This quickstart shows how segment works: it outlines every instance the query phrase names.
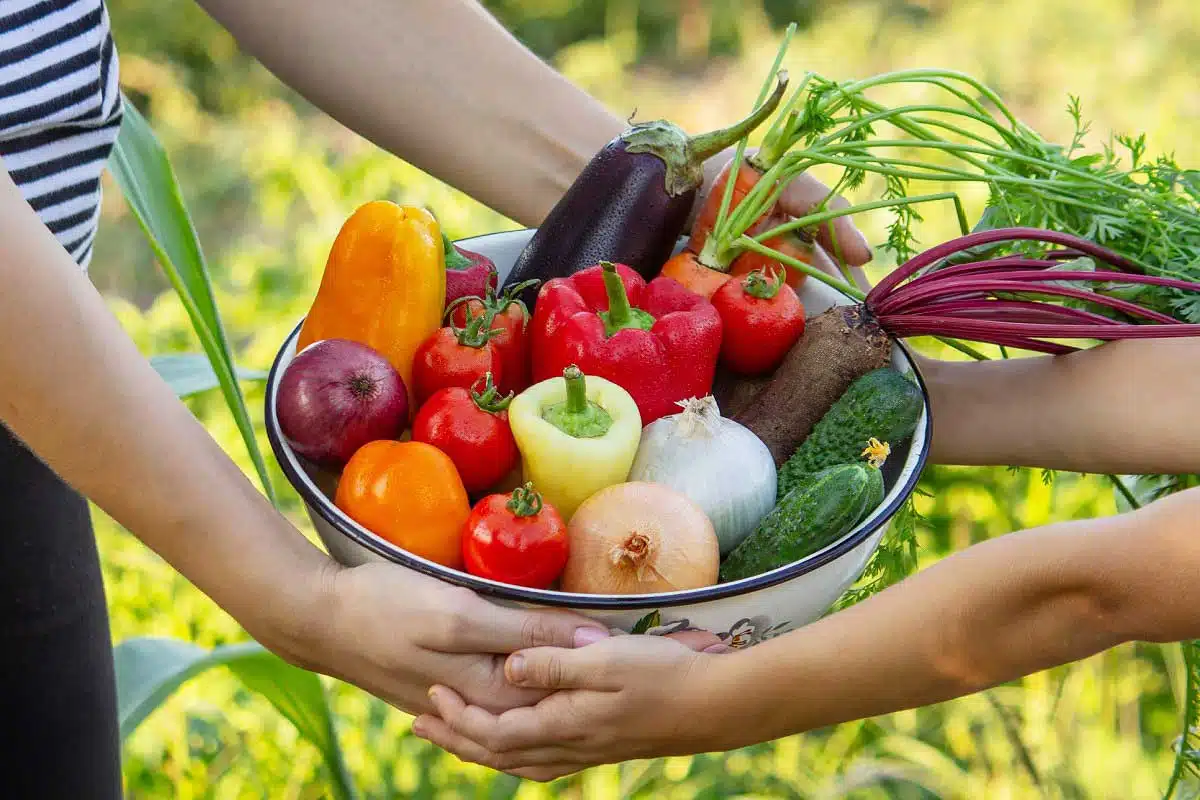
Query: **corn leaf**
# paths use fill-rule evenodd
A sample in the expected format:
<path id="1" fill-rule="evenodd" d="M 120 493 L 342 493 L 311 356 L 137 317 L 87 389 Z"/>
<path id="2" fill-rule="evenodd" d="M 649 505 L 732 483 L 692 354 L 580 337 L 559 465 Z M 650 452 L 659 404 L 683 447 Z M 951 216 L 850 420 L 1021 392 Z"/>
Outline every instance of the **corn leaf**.
<path id="1" fill-rule="evenodd" d="M 220 385 L 220 381 L 207 357 L 203 354 L 188 353 L 151 356 L 150 361 L 151 365 L 168 384 L 179 398 L 186 397 L 214 389 Z M 235 373 L 241 381 L 261 381 L 266 379 L 267 372 L 237 367 Z"/>
<path id="2" fill-rule="evenodd" d="M 145 119 L 132 104 L 125 100 L 123 122 L 109 166 L 154 254 L 184 306 L 238 427 L 267 496 L 273 503 L 277 501 L 236 374 L 232 353 L 222 325 L 203 252 L 167 154 Z"/>
<path id="3" fill-rule="evenodd" d="M 335 797 L 346 800 L 355 796 L 338 741 L 334 721 L 322 684 L 316 674 L 294 667 L 253 642 L 230 645 L 208 650 L 186 642 L 165 638 L 146 637 L 126 640 L 114 649 L 121 740 L 132 734 L 147 717 L 189 679 L 215 667 L 226 667 L 248 688 L 266 699 L 295 726 L 299 733 L 321 751 L 331 775 Z"/>

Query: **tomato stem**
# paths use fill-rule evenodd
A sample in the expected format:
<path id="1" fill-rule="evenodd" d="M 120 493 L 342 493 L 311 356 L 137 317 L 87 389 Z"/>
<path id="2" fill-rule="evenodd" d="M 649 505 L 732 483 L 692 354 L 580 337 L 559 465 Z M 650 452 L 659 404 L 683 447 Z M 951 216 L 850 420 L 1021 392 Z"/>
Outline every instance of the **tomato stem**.
<path id="1" fill-rule="evenodd" d="M 521 487 L 514 488 L 509 500 L 506 504 L 506 508 L 519 518 L 536 516 L 543 508 L 543 500 L 539 492 L 535 491 L 531 482 L 527 482 Z"/>
<path id="2" fill-rule="evenodd" d="M 468 305 L 465 310 L 467 322 L 463 328 L 456 327 L 451 321 L 450 327 L 460 345 L 477 349 L 484 347 L 493 336 L 503 332 L 502 328 L 491 328 L 490 326 L 495 316 L 494 312 L 486 310 L 474 317 Z"/>
<path id="3" fill-rule="evenodd" d="M 763 270 L 754 270 L 747 274 L 742 283 L 744 292 L 749 295 L 764 300 L 769 300 L 775 297 L 784 283 L 784 276 L 771 270 L 769 278 Z"/>
<path id="4" fill-rule="evenodd" d="M 497 388 L 494 383 L 492 372 L 489 370 L 483 377 L 476 380 L 470 391 L 472 399 L 480 410 L 491 413 L 498 413 L 507 409 L 515 395 L 511 390 L 506 396 L 499 397 Z M 481 381 L 486 381 L 482 393 L 474 388 Z"/>

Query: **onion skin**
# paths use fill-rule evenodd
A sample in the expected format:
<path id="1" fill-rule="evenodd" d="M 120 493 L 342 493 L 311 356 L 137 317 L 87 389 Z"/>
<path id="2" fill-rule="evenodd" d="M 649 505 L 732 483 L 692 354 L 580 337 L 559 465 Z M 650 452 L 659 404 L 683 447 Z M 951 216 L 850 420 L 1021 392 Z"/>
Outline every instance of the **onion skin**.
<path id="1" fill-rule="evenodd" d="M 400 374 L 381 353 L 363 344 L 345 339 L 329 339 L 316 342 L 302 350 L 287 367 L 280 381 L 276 408 L 282 433 L 295 453 L 321 466 L 343 467 L 359 448 L 371 441 L 395 439 L 401 435 L 408 421 L 409 409 L 407 390 Z"/>
<path id="2" fill-rule="evenodd" d="M 698 506 L 681 493 L 662 485 L 645 482 L 627 482 L 602 489 L 587 499 L 576 511 L 568 525 L 569 556 L 561 577 L 562 591 L 577 593 L 612 595 L 650 594 L 700 588 L 716 584 L 719 570 L 719 544 L 711 522 Z"/>

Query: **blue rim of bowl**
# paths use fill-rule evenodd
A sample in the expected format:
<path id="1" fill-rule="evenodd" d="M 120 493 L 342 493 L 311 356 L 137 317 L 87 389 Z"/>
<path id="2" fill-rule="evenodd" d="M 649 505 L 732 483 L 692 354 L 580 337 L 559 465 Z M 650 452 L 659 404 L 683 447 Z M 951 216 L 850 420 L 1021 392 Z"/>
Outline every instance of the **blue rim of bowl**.
<path id="1" fill-rule="evenodd" d="M 497 599 L 555 607 L 596 610 L 637 610 L 651 607 L 664 608 L 703 603 L 747 594 L 783 583 L 818 569 L 851 551 L 887 524 L 913 492 L 926 464 L 932 433 L 932 423 L 927 386 L 909 349 L 897 339 L 892 342 L 905 354 L 921 391 L 926 413 L 926 424 L 916 464 L 893 499 L 873 517 L 872 522 L 815 554 L 782 568 L 735 582 L 664 594 L 618 595 L 593 595 L 533 589 L 491 582 L 417 558 L 380 537 L 365 535 L 313 482 L 302 470 L 296 470 L 285 454 L 286 445 L 272 399 L 286 347 L 294 342 L 303 323 L 303 318 L 285 339 L 272 364 L 265 388 L 264 422 L 268 439 L 279 466 L 302 500 L 341 535 L 388 561 Z"/>

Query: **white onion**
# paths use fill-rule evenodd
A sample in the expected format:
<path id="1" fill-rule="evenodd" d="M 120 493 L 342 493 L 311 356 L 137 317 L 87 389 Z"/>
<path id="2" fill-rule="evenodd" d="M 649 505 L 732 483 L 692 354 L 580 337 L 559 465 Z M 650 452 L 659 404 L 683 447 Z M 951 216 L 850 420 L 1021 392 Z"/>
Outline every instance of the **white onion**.
<path id="1" fill-rule="evenodd" d="M 777 471 L 768 447 L 747 428 L 734 421 L 721 416 L 714 397 L 707 396 L 701 399 L 692 398 L 679 403 L 682 413 L 660 418 L 645 427 L 629 477 L 630 481 L 654 482 L 676 489 L 697 504 L 710 519 L 719 541 L 721 554 L 727 554 L 749 535 L 776 503 Z"/>

